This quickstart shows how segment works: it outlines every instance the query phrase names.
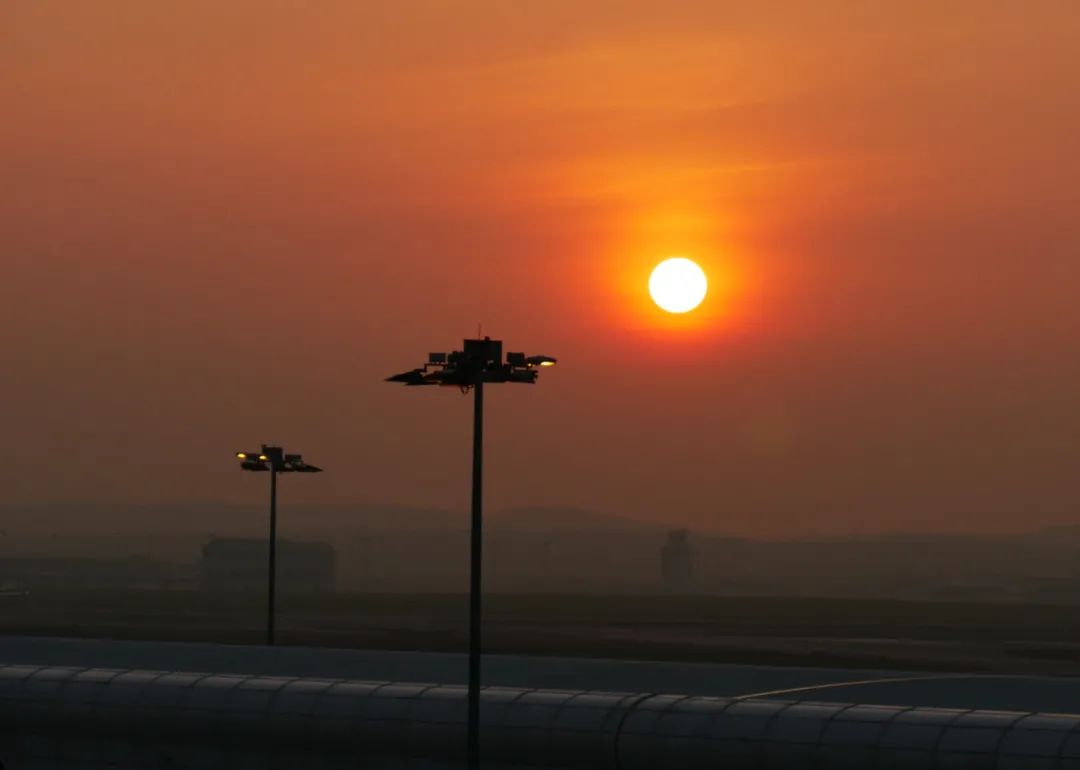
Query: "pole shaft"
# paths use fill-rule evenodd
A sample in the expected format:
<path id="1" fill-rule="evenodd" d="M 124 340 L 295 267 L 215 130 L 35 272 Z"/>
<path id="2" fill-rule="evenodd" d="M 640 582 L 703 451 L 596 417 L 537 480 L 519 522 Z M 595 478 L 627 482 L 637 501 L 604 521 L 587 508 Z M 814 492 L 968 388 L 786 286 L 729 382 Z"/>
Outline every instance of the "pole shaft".
<path id="1" fill-rule="evenodd" d="M 472 496 L 470 540 L 469 629 L 469 650 L 467 744 L 468 766 L 471 770 L 479 767 L 480 662 L 482 651 L 482 604 L 481 600 L 482 578 L 483 523 L 482 510 L 483 420 L 483 383 L 482 377 L 474 386 L 473 473 L 472 478 Z"/>
<path id="2" fill-rule="evenodd" d="M 267 645 L 275 645 L 275 599 L 276 565 L 277 470 L 271 467 L 270 478 L 271 483 L 270 494 L 270 522 L 268 568 L 268 592 L 266 638 Z"/>

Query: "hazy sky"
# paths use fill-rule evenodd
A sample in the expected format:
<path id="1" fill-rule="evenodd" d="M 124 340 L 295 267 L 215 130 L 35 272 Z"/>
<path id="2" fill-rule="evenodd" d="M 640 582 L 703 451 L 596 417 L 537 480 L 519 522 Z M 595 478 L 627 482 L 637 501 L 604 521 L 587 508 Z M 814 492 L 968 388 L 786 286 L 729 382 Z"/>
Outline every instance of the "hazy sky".
<path id="1" fill-rule="evenodd" d="M 1080 520 L 1080 17 L 1075 2 L 787 2 L 535 0 L 361 2 L 357 0 L 17 0 L 0 4 L 0 441 L 0 489 L 6 501 L 259 499 L 265 480 L 236 470 L 232 450 L 280 441 L 330 472 L 287 480 L 289 499 L 466 506 L 470 402 L 455 391 L 396 387 L 381 380 L 482 329 L 514 349 L 560 357 L 538 385 L 491 388 L 488 495 L 492 506 L 564 504 L 750 534 L 931 529 L 1009 529 Z M 650 305 L 645 287 L 652 264 L 675 253 L 699 260 L 713 283 L 705 306 L 679 323 Z"/>

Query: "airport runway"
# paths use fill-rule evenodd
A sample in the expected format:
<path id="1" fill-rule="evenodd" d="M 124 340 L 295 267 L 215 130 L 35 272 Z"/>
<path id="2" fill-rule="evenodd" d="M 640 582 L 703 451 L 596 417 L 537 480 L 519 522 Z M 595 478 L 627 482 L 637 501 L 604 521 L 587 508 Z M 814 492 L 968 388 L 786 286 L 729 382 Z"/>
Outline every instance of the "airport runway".
<path id="1" fill-rule="evenodd" d="M 581 689 L 738 697 L 763 697 L 901 705 L 1080 713 L 1080 679 L 1046 677 L 931 674 L 908 672 L 739 665 L 486 655 L 483 673 L 485 684 L 550 689 Z M 0 663 L 259 674 L 386 681 L 465 683 L 465 655 L 442 653 L 343 650 L 339 649 L 74 639 L 43 637 L 0 636 Z"/>

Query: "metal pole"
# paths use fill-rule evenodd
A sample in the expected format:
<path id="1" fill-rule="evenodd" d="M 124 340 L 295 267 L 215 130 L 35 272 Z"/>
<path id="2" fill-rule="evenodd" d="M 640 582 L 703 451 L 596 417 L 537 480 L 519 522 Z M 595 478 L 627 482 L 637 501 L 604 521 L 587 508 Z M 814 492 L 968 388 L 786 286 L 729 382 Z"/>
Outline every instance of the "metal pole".
<path id="1" fill-rule="evenodd" d="M 276 509 L 277 505 L 276 480 L 277 472 L 276 468 L 271 467 L 270 518 L 269 550 L 268 565 L 268 594 L 266 640 L 267 645 L 275 645 L 275 589 L 276 567 Z"/>
<path id="2" fill-rule="evenodd" d="M 481 625 L 482 611 L 481 595 L 482 581 L 482 558 L 483 536 L 482 501 L 483 423 L 483 374 L 474 386 L 474 418 L 472 496 L 470 552 L 469 666 L 468 683 L 467 755 L 468 767 L 473 770 L 479 767 L 479 717 L 480 695 L 480 664 L 482 649 Z"/>

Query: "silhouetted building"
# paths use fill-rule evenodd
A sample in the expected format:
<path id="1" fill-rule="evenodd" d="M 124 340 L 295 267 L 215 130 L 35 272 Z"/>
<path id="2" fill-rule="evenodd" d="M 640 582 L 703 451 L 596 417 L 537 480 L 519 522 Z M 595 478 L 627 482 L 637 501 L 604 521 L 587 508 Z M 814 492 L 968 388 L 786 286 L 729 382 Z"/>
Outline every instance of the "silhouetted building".
<path id="1" fill-rule="evenodd" d="M 202 587 L 206 590 L 241 592 L 266 590 L 268 574 L 268 541 L 263 539 L 236 539 L 213 539 L 203 547 L 200 565 Z M 336 552 L 328 543 L 279 540 L 277 546 L 277 590 L 281 592 L 331 592 L 336 590 Z"/>
<path id="2" fill-rule="evenodd" d="M 668 591 L 676 593 L 684 593 L 696 590 L 696 583 L 693 559 L 693 553 L 689 543 L 689 532 L 685 530 L 674 530 L 668 533 L 668 539 L 661 552 L 661 573 L 664 586 Z"/>

